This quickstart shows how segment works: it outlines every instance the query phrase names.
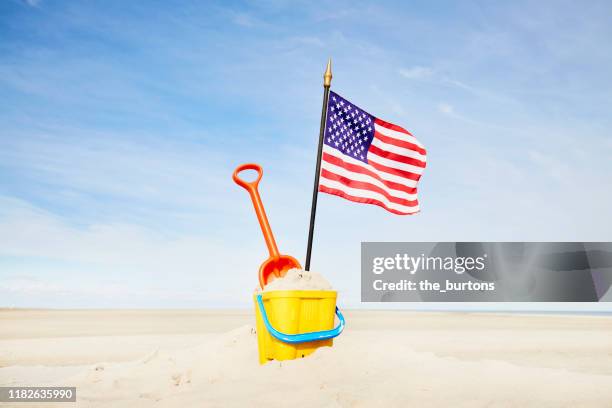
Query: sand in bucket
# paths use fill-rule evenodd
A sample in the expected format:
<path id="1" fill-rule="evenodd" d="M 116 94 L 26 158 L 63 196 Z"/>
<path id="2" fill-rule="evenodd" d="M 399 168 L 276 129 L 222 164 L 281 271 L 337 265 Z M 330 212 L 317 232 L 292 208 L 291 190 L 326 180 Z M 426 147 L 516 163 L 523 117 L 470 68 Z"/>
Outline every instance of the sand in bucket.
<path id="1" fill-rule="evenodd" d="M 293 268 L 287 271 L 285 276 L 277 278 L 270 282 L 265 286 L 264 291 L 285 290 L 333 290 L 331 285 L 320 273 Z"/>

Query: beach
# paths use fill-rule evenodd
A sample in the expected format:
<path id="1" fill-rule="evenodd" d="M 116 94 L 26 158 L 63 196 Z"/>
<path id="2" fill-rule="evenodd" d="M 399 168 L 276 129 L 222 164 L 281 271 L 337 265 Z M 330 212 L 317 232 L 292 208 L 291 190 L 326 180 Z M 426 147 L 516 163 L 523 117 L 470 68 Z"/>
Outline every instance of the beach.
<path id="1" fill-rule="evenodd" d="M 76 386 L 77 406 L 90 407 L 240 407 L 244 406 L 345 407 L 390 406 L 519 407 L 609 407 L 612 403 L 612 319 L 606 316 L 407 312 L 401 311 L 345 311 L 347 327 L 331 348 L 321 348 L 308 358 L 258 365 L 254 317 L 251 311 L 192 310 L 17 310 L 0 310 L 0 386 Z M 54 403 L 44 403 L 39 406 L 50 407 Z"/>

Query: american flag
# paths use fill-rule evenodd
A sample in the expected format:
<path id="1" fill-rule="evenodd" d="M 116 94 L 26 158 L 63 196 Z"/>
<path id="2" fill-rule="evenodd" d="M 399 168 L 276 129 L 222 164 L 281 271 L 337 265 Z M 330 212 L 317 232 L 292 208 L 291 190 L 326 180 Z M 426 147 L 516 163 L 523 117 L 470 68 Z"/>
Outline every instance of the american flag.
<path id="1" fill-rule="evenodd" d="M 334 92 L 330 92 L 327 114 L 319 187 L 319 191 L 339 196 L 357 202 L 378 205 L 393 213 L 402 215 L 419 213 L 419 205 L 417 197 L 417 184 L 426 165 L 426 151 L 422 144 L 409 132 L 401 127 L 384 121 L 371 115 Z"/>

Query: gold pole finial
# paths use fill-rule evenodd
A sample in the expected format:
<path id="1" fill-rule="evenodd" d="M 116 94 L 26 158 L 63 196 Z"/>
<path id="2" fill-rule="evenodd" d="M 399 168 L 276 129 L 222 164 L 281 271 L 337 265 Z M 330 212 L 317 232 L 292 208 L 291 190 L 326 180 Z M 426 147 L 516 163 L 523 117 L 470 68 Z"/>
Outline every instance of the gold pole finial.
<path id="1" fill-rule="evenodd" d="M 332 78 L 331 62 L 331 58 L 329 58 L 325 72 L 323 78 L 324 76 L 324 87 L 330 87 Z"/>

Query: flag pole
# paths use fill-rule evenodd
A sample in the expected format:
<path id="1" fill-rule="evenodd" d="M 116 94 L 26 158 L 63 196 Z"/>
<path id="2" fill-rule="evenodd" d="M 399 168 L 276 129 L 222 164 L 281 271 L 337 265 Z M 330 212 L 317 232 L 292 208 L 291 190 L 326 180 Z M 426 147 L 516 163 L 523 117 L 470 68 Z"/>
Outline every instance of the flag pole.
<path id="1" fill-rule="evenodd" d="M 324 87 L 323 103 L 321 117 L 319 137 L 316 167 L 312 198 L 310 221 L 306 256 L 305 267 L 306 272 L 310 270 L 310 264 L 312 245 L 316 211 L 321 162 L 323 143 L 328 101 L 332 77 L 331 64 L 331 57 L 328 61 L 326 69 L 323 77 L 324 79 L 323 85 Z"/>

